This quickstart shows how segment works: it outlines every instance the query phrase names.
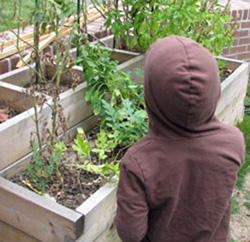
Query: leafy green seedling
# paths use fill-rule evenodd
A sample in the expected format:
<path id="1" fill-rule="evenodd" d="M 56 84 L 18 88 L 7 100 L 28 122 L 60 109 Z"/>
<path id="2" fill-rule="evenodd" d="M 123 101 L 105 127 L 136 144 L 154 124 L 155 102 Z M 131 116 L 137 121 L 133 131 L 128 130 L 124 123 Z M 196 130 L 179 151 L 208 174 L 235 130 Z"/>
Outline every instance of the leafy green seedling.
<path id="1" fill-rule="evenodd" d="M 89 144 L 85 134 L 82 128 L 78 128 L 77 130 L 78 134 L 77 134 L 75 139 L 74 140 L 74 145 L 73 143 L 72 147 L 78 154 L 81 159 L 85 158 L 87 157 L 91 162 L 91 158 L 90 154 L 91 148 Z"/>

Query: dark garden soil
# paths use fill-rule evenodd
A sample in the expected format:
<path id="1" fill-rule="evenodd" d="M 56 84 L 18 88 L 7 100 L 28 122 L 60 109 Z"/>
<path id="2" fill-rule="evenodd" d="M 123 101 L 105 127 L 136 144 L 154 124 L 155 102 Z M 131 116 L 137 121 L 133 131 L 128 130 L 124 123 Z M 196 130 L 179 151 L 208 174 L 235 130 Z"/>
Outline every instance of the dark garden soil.
<path id="1" fill-rule="evenodd" d="M 227 68 L 223 68 L 220 74 L 222 74 L 220 76 L 221 82 L 222 82 L 233 73 L 233 70 Z"/>
<path id="2" fill-rule="evenodd" d="M 5 104 L 6 103 L 0 102 L 0 123 L 2 123 L 6 121 L 11 118 L 20 113 L 20 112 L 14 109 L 10 106 Z"/>
<path id="3" fill-rule="evenodd" d="M 59 169 L 62 178 L 62 182 L 60 183 L 57 177 L 56 173 L 53 174 L 52 179 L 48 184 L 48 188 L 43 195 L 53 200 L 62 205 L 71 209 L 75 209 L 85 201 L 89 197 L 103 185 L 107 182 L 108 178 L 101 175 L 88 172 L 84 170 L 77 169 L 71 165 L 79 164 L 79 165 L 83 164 L 84 160 L 80 160 L 76 152 L 72 148 L 73 141 L 67 145 L 67 151 L 63 155 L 63 159 L 62 164 L 59 165 Z M 24 170 L 8 179 L 13 182 L 32 191 L 37 190 L 35 183 L 25 172 Z M 86 134 L 89 144 L 93 147 L 95 143 L 96 135 L 100 127 L 96 126 L 96 127 Z M 92 153 L 92 162 L 97 165 L 97 157 L 95 153 Z M 105 162 L 112 162 L 112 155 L 111 153 Z M 120 158 L 124 155 L 125 151 L 120 154 Z M 27 185 L 24 181 L 28 182 L 31 186 Z"/>
<path id="4" fill-rule="evenodd" d="M 48 183 L 49 188 L 45 192 L 43 195 L 50 198 L 50 199 L 55 201 L 60 204 L 71 209 L 76 209 L 80 205 L 90 196 L 104 184 L 106 180 L 102 176 L 89 173 L 83 170 L 82 171 L 70 168 L 65 164 L 59 166 L 59 168 L 63 181 L 60 183 L 56 175 L 57 174 L 53 174 L 53 181 Z M 36 189 L 36 184 L 30 179 L 31 178 L 24 173 L 26 172 L 21 172 L 12 177 L 10 180 L 15 183 L 19 185 L 24 187 L 29 188 L 23 181 L 28 182 L 32 186 L 31 190 Z"/>

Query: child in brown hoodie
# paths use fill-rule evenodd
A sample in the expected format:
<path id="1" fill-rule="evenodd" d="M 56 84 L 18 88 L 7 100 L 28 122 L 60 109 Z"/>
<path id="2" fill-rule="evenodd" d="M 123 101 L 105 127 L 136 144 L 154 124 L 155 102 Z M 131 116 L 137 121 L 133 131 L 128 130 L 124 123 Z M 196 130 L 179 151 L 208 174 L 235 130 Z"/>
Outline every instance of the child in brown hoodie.
<path id="1" fill-rule="evenodd" d="M 152 45 L 147 54 L 144 67 L 144 92 L 149 120 L 149 134 L 128 150 L 121 164 L 120 177 L 117 194 L 118 200 L 117 214 L 115 220 L 118 232 L 122 241 L 127 242 L 225 242 L 230 240 L 229 231 L 232 192 L 237 178 L 237 172 L 244 159 L 245 150 L 244 139 L 241 133 L 237 128 L 226 125 L 218 121 L 214 115 L 216 105 L 220 95 L 220 79 L 216 61 L 212 55 L 203 47 L 194 41 L 184 37 L 170 36 L 157 41 Z"/>

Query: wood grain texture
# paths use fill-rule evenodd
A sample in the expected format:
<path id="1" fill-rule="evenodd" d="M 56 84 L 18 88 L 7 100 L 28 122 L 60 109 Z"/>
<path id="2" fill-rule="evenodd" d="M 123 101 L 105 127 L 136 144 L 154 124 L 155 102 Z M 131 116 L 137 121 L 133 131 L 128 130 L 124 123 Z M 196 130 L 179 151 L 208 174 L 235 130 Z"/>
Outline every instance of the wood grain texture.
<path id="1" fill-rule="evenodd" d="M 225 123 L 230 125 L 234 125 L 238 122 L 242 121 L 244 113 L 244 103 L 246 92 L 248 82 L 249 72 L 249 63 L 243 63 L 236 68 L 232 74 L 225 80 L 221 83 L 221 95 L 217 105 L 216 111 L 215 113 L 219 120 Z M 229 63 L 233 63 L 230 60 Z"/>
<path id="2" fill-rule="evenodd" d="M 36 239 L 11 226 L 7 224 L 2 221 L 0 221 L 0 242 L 38 242 L 40 241 Z"/>
<path id="3" fill-rule="evenodd" d="M 22 87 L 28 83 L 30 83 L 31 82 L 33 77 L 34 77 L 34 71 L 32 71 L 32 69 L 28 67 L 22 67 L 24 68 L 14 70 L 10 72 L 8 72 L 4 74 L 0 75 L 0 81 L 8 83 Z"/>
<path id="4" fill-rule="evenodd" d="M 90 242 L 94 241 L 104 233 L 108 231 L 113 232 L 111 229 L 116 211 L 116 196 L 117 186 L 116 184 L 108 183 L 102 187 L 94 194 L 75 210 L 84 215 L 85 221 L 83 235 L 76 241 L 81 242 Z M 104 236 L 108 237 L 108 233 Z"/>
<path id="5" fill-rule="evenodd" d="M 12 225 L 12 226 L 37 239 L 48 242 L 63 241 L 65 240 L 70 241 L 74 241 L 82 234 L 84 218 L 82 214 L 62 206 L 48 199 L 43 197 L 0 177 L 0 220 Z"/>

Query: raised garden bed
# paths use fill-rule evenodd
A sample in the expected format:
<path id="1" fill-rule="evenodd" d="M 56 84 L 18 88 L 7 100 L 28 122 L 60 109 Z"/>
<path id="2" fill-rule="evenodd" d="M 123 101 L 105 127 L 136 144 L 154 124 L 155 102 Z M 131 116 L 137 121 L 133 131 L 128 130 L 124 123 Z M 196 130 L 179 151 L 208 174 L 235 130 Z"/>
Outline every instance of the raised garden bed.
<path id="1" fill-rule="evenodd" d="M 77 86 L 75 90 L 70 89 L 60 94 L 60 103 L 63 108 L 64 116 L 65 116 L 68 133 L 65 137 L 68 135 L 72 138 L 76 133 L 74 128 L 80 126 L 82 122 L 93 115 L 90 105 L 85 102 L 84 95 L 87 83 L 83 82 L 82 67 L 76 66 L 72 68 L 81 78 L 82 83 Z M 14 127 L 14 125 L 18 125 L 18 122 L 10 127 L 7 135 L 11 137 L 15 137 L 15 130 L 18 130 L 18 139 L 23 141 L 21 147 L 15 147 L 16 143 L 11 143 L 13 150 L 16 150 L 12 157 L 7 155 L 0 158 L 0 170 L 23 157 L 24 160 L 27 160 L 26 156 L 30 153 L 30 145 L 29 141 L 30 133 L 34 132 L 34 128 L 32 116 L 34 112 L 31 108 L 27 114 L 26 121 L 23 121 L 22 128 Z M 21 87 L 26 85 L 31 82 L 34 76 L 32 72 L 29 68 L 26 67 L 19 69 L 0 76 L 0 81 Z M 118 66 L 118 69 L 126 71 L 143 66 L 143 57 L 132 52 L 122 51 L 114 51 L 113 57 L 119 60 L 122 64 Z M 42 117 L 41 124 L 48 120 L 51 114 L 50 108 L 45 106 L 41 114 Z M 54 67 L 46 67 L 46 73 L 48 78 L 52 76 L 55 72 Z M 0 147 L 0 152 L 1 154 L 11 145 L 7 141 L 6 144 Z M 62 78 L 62 82 L 66 83 L 70 81 L 69 76 L 65 75 Z M 24 94 L 22 98 L 26 98 Z M 0 132 L 0 140 L 1 136 L 2 132 Z M 135 76 L 134 79 L 139 77 Z M 87 127 L 86 131 L 89 131 Z M 69 141 L 69 138 L 65 139 Z"/>
<path id="2" fill-rule="evenodd" d="M 24 162 L 29 158 L 23 159 L 2 170 L 0 180 L 0 219 L 4 229 L 0 233 L 0 237 L 10 235 L 13 231 L 26 241 L 82 241 L 87 242 L 96 241 L 103 242 L 108 241 L 112 242 L 119 241 L 113 223 L 116 207 L 116 184 L 106 184 L 101 188 L 74 211 L 58 204 L 45 197 L 42 197 L 5 179 L 24 167 Z M 232 125 L 241 120 L 244 109 L 243 104 L 248 80 L 249 68 L 249 64 L 241 62 L 226 59 L 230 69 L 234 70 L 233 74 L 226 79 L 221 85 L 222 92 L 216 112 L 217 117 L 225 123 Z M 72 138 L 75 133 L 75 128 L 83 125 L 85 130 L 91 129 L 97 120 L 89 113 L 85 118 L 76 122 L 68 131 L 68 138 Z M 140 55 L 120 65 L 119 68 L 125 71 L 129 71 L 136 67 L 142 68 L 144 56 Z M 61 94 L 61 101 L 69 97 L 68 104 L 73 104 L 66 115 L 71 116 L 75 104 L 72 100 L 73 90 L 69 90 Z M 83 96 L 84 94 L 85 82 L 76 87 L 83 91 L 78 100 L 85 103 Z M 77 110 L 79 113 L 79 108 L 87 104 L 80 103 Z M 128 67 L 128 62 L 136 64 L 132 67 Z M 75 69 L 81 71 L 81 67 L 75 67 Z M 18 79 L 21 79 L 20 74 Z"/>

